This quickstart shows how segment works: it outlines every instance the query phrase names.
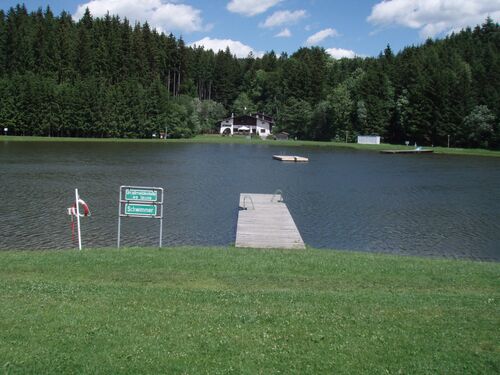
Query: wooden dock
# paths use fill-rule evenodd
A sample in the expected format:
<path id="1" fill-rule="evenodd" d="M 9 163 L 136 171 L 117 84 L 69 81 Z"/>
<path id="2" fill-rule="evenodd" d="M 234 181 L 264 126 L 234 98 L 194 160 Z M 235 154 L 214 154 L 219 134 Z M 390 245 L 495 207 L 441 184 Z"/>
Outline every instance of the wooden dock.
<path id="1" fill-rule="evenodd" d="M 431 149 L 412 149 L 408 150 L 384 150 L 380 151 L 381 153 L 388 154 L 416 154 L 429 153 L 433 153 L 433 150 Z"/>
<path id="2" fill-rule="evenodd" d="M 241 193 L 239 203 L 240 209 L 238 217 L 235 247 L 264 248 L 304 249 L 305 245 L 290 213 L 280 194 L 257 194 Z"/>
<path id="3" fill-rule="evenodd" d="M 299 156 L 287 155 L 273 155 L 273 159 L 281 161 L 294 162 L 308 162 L 309 160 L 308 158 Z"/>

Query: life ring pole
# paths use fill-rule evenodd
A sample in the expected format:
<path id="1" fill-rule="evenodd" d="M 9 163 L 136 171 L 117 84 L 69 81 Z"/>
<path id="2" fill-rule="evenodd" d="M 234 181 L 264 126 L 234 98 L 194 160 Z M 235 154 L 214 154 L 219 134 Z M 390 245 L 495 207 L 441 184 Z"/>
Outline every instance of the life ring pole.
<path id="1" fill-rule="evenodd" d="M 75 195 L 76 215 L 77 221 L 78 241 L 79 249 L 81 252 L 82 248 L 81 233 L 80 226 L 80 222 L 79 203 L 79 197 L 78 190 L 79 189 L 75 188 Z"/>

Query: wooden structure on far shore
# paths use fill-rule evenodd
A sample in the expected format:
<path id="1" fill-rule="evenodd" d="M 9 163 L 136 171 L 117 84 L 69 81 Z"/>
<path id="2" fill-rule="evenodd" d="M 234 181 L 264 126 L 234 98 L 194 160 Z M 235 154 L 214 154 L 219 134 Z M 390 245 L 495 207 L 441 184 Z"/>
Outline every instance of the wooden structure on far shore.
<path id="1" fill-rule="evenodd" d="M 283 155 L 273 155 L 273 159 L 281 161 L 298 162 L 308 162 L 309 160 L 308 158 L 299 156 Z"/>
<path id="2" fill-rule="evenodd" d="M 240 210 L 238 216 L 235 247 L 264 248 L 304 249 L 305 245 L 290 213 L 286 205 L 282 200 L 281 194 L 257 194 L 241 193 L 239 202 Z"/>

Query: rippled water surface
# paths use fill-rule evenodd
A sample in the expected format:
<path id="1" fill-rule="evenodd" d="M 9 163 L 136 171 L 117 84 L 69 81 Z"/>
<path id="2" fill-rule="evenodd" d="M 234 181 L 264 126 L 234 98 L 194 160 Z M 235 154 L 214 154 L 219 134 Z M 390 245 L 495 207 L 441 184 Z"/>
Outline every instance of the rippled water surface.
<path id="1" fill-rule="evenodd" d="M 92 216 L 82 220 L 84 247 L 116 247 L 119 185 L 159 186 L 165 189 L 164 245 L 228 245 L 234 243 L 240 192 L 273 193 L 277 188 L 281 190 L 305 242 L 312 247 L 493 260 L 500 261 L 500 160 L 495 158 L 434 155 L 387 155 L 371 152 L 278 147 L 259 145 L 66 142 L 0 142 L 0 249 L 40 249 L 72 247 L 70 220 L 66 213 L 73 200 L 75 186 L 91 208 Z M 147 219 L 123 219 L 122 245 L 157 245 L 159 221 Z M 274 161 L 271 157 L 273 153 L 300 154 L 310 158 L 310 163 L 298 164 Z"/>

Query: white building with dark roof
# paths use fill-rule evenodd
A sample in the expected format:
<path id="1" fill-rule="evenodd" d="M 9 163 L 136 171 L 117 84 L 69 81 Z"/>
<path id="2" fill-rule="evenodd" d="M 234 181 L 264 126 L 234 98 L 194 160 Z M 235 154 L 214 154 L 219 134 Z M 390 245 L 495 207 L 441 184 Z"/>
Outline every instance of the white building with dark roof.
<path id="1" fill-rule="evenodd" d="M 272 133 L 272 127 L 274 124 L 273 118 L 262 113 L 255 113 L 250 115 L 232 116 L 224 119 L 219 122 L 220 126 L 220 134 L 224 135 L 247 134 L 257 134 L 261 137 L 265 138 Z"/>

